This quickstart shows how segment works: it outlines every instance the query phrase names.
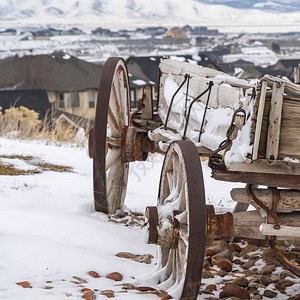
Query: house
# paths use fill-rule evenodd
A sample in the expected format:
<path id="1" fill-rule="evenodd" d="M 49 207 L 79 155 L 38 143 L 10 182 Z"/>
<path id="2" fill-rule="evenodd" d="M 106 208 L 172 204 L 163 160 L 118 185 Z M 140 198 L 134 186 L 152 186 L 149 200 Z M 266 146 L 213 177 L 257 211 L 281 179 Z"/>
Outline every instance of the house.
<path id="1" fill-rule="evenodd" d="M 26 90 L 31 91 L 38 90 L 42 90 L 46 91 L 52 110 L 56 109 L 92 120 L 94 119 L 98 88 L 102 71 L 102 66 L 84 61 L 64 53 L 54 53 L 50 55 L 29 56 L 19 57 L 12 57 L 0 60 L 0 94 L 10 90 Z"/>
<path id="2" fill-rule="evenodd" d="M 297 67 L 300 62 L 300 59 L 280 59 L 282 60 L 278 60 L 276 64 L 273 65 L 266 68 L 261 68 L 262 70 L 262 72 L 275 76 L 280 77 L 286 77 L 293 82 L 294 80 L 294 68 Z"/>

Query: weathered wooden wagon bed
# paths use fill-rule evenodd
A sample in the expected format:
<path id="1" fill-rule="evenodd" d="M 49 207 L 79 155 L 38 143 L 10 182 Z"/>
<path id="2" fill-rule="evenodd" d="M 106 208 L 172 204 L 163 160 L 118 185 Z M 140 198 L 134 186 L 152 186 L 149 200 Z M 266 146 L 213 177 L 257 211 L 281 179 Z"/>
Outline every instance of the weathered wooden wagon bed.
<path id="1" fill-rule="evenodd" d="M 196 299 L 200 286 L 205 245 L 210 245 L 215 238 L 231 238 L 235 236 L 262 239 L 268 239 L 271 247 L 286 268 L 299 276 L 299 268 L 286 259 L 277 245 L 277 239 L 300 239 L 300 136 L 298 132 L 300 125 L 300 86 L 266 75 L 256 84 L 237 79 L 221 72 L 182 62 L 166 59 L 162 60 L 159 71 L 160 77 L 157 109 L 153 107 L 152 90 L 146 86 L 140 107 L 134 112 L 130 112 L 129 82 L 125 62 L 120 58 L 109 58 L 105 65 L 100 85 L 96 112 L 95 127 L 90 133 L 89 152 L 94 161 L 94 197 L 96 210 L 112 214 L 122 210 L 126 191 L 129 163 L 138 160 L 145 160 L 149 153 L 163 153 L 165 158 L 161 174 L 157 207 L 147 207 L 145 214 L 146 222 L 144 228 L 146 242 L 158 245 L 159 263 L 152 277 L 157 279 L 161 287 L 176 299 Z M 209 165 L 212 170 L 212 177 L 218 180 L 246 183 L 246 188 L 231 190 L 231 196 L 237 203 L 233 212 L 216 215 L 213 206 L 205 205 L 205 195 L 200 156 L 209 157 Z M 247 211 L 249 204 L 255 207 L 255 211 Z"/>

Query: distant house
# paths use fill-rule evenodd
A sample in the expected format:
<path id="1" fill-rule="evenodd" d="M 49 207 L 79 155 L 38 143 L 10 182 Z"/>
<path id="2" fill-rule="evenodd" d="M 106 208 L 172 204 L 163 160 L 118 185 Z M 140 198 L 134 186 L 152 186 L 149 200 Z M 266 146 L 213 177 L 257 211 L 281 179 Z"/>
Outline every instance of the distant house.
<path id="1" fill-rule="evenodd" d="M 300 59 L 281 59 L 275 64 L 266 68 L 261 68 L 262 70 L 262 72 L 275 76 L 280 77 L 287 77 L 289 80 L 294 81 L 294 67 L 298 67 L 299 62 L 300 64 Z"/>
<path id="2" fill-rule="evenodd" d="M 52 110 L 56 109 L 92 120 L 94 119 L 98 88 L 102 71 L 102 66 L 84 61 L 63 53 L 54 53 L 51 55 L 27 56 L 21 57 L 11 57 L 0 61 L 0 100 L 2 94 L 8 91 L 27 90 L 27 91 L 42 90 L 46 91 Z M 27 107 L 30 108 L 29 101 Z"/>

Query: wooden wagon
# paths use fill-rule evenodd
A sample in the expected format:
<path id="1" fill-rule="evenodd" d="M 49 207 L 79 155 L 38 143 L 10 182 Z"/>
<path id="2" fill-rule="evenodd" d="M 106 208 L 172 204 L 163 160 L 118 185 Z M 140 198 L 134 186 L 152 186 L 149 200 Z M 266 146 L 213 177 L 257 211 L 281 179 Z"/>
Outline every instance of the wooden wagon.
<path id="1" fill-rule="evenodd" d="M 148 153 L 161 153 L 165 155 L 161 174 L 157 206 L 146 207 L 144 232 L 147 243 L 157 244 L 159 249 L 158 266 L 155 275 L 162 288 L 178 299 L 196 299 L 200 286 L 205 246 L 210 245 L 215 238 L 243 237 L 269 240 L 270 245 L 284 266 L 299 276 L 299 268 L 285 258 L 277 244 L 277 239 L 296 239 L 300 237 L 300 219 L 298 210 L 300 206 L 300 136 L 298 132 L 300 125 L 300 86 L 268 75 L 255 84 L 229 76 L 221 72 L 199 66 L 163 58 L 159 67 L 158 106 L 154 108 L 151 88 L 145 88 L 141 105 L 136 111 L 131 112 L 127 68 L 122 58 L 109 58 L 104 67 L 99 89 L 95 123 L 95 128 L 90 131 L 89 152 L 94 162 L 94 192 L 95 210 L 111 214 L 122 210 L 126 191 L 129 162 L 146 160 Z M 218 180 L 233 182 L 244 182 L 246 187 L 232 190 L 231 195 L 236 204 L 234 211 L 215 215 L 214 207 L 206 204 L 200 157 L 209 157 L 209 165 L 212 171 L 212 177 Z M 257 210 L 246 211 L 251 203 Z"/>

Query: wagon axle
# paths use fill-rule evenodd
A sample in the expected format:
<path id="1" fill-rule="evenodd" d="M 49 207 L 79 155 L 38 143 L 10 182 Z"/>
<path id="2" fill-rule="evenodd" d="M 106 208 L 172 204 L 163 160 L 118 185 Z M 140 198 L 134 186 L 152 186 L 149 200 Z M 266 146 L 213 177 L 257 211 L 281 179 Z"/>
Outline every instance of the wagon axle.
<path id="1" fill-rule="evenodd" d="M 163 216 L 164 221 L 160 222 L 160 220 L 157 207 L 153 206 L 147 206 L 145 212 L 145 222 L 144 226 L 145 236 L 145 242 L 148 244 L 156 244 L 160 246 L 169 247 L 176 243 L 176 239 L 178 239 L 178 230 L 186 230 L 187 215 L 177 218 L 178 211 L 173 211 L 173 214 L 167 216 Z M 206 205 L 206 217 L 205 240 L 205 246 L 210 246 L 215 238 L 223 238 L 228 239 L 234 236 L 233 214 L 229 212 L 222 214 L 215 214 L 214 209 L 212 205 Z"/>

